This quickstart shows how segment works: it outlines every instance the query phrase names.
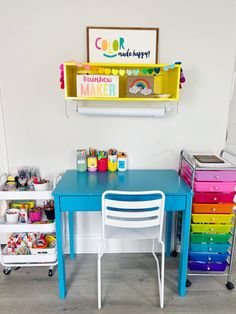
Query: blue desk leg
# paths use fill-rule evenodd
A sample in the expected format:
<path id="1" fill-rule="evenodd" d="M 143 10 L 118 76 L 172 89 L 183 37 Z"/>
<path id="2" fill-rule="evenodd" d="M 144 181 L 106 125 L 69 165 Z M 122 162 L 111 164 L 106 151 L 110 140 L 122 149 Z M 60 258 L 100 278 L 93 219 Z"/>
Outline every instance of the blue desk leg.
<path id="1" fill-rule="evenodd" d="M 58 274 L 59 294 L 60 299 L 64 299 L 66 295 L 67 291 L 66 290 L 66 284 L 65 263 L 64 259 L 63 240 L 63 232 L 62 217 L 62 213 L 60 210 L 60 201 L 59 197 L 54 197 L 55 214 L 56 222 L 56 235 L 57 239 L 58 269 Z"/>
<path id="2" fill-rule="evenodd" d="M 166 226 L 165 243 L 165 248 L 166 256 L 168 256 L 168 258 L 171 254 L 171 240 L 172 228 L 172 224 L 173 212 L 166 212 Z"/>
<path id="3" fill-rule="evenodd" d="M 181 240 L 181 247 L 179 264 L 178 287 L 178 291 L 180 296 L 185 296 L 186 292 L 186 287 L 188 260 L 189 239 L 190 233 L 191 208 L 192 206 L 192 197 L 190 194 L 186 199 L 186 206 L 185 211 L 183 211 L 182 221 Z"/>
<path id="4" fill-rule="evenodd" d="M 74 242 L 74 213 L 73 211 L 69 211 L 68 213 L 69 227 L 69 235 L 70 251 L 70 258 L 72 261 L 75 257 Z"/>

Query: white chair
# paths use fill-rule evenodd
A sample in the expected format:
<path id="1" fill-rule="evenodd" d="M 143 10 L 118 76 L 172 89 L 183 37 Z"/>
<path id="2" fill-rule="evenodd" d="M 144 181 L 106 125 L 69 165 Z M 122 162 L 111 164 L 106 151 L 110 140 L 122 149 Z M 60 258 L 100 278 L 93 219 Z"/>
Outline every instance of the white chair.
<path id="1" fill-rule="evenodd" d="M 106 239 L 122 239 L 126 240 L 148 239 L 152 240 L 152 253 L 156 261 L 160 300 L 160 307 L 164 308 L 164 270 L 165 248 L 162 238 L 164 214 L 165 196 L 163 192 L 157 190 L 151 191 L 132 192 L 124 191 L 110 191 L 103 192 L 102 199 L 102 239 L 99 243 L 97 264 L 98 280 L 98 309 L 101 309 L 101 259 L 105 251 Z M 155 249 L 155 241 L 161 245 L 161 269 L 160 267 L 158 259 L 154 251 Z"/>

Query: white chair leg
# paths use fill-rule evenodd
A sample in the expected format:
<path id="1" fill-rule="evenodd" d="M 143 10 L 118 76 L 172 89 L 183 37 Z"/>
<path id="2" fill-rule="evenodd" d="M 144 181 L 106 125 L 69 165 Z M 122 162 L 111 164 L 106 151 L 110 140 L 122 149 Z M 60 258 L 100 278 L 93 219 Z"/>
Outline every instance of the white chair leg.
<path id="1" fill-rule="evenodd" d="M 161 270 L 161 282 L 160 299 L 160 307 L 163 308 L 164 306 L 164 278 L 165 262 L 165 246 L 163 242 L 159 242 L 161 243 L 162 251 L 161 249 L 162 253 L 162 257 Z"/>
<path id="2" fill-rule="evenodd" d="M 164 271 L 165 253 L 165 247 L 163 242 L 159 242 L 161 245 L 161 250 L 162 260 L 161 267 L 161 271 L 160 270 L 160 266 L 159 261 L 154 251 L 154 241 L 156 240 L 153 240 L 153 246 L 152 253 L 156 261 L 157 272 L 158 282 L 159 291 L 160 303 L 160 307 L 163 308 L 164 306 Z M 161 272 L 161 274 L 159 273 Z"/>
<path id="3" fill-rule="evenodd" d="M 97 265 L 97 269 L 98 283 L 98 309 L 101 309 L 101 257 L 98 257 Z"/>
<path id="4" fill-rule="evenodd" d="M 101 293 L 102 289 L 101 274 L 101 261 L 103 253 L 102 250 L 103 242 L 100 242 L 99 245 L 98 253 L 97 266 L 97 276 L 98 292 L 98 309 L 101 309 Z"/>

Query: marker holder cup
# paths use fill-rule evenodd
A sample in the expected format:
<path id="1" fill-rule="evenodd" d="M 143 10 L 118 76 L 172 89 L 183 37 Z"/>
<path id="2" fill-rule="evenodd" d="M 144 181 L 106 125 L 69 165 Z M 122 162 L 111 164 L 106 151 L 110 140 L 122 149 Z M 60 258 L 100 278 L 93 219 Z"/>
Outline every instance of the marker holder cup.
<path id="1" fill-rule="evenodd" d="M 77 150 L 77 159 L 76 161 L 77 165 L 77 169 L 79 172 L 83 172 L 87 171 L 87 162 L 86 153 L 85 155 L 81 155 L 81 150 Z"/>
<path id="2" fill-rule="evenodd" d="M 93 172 L 97 171 L 97 157 L 95 156 L 88 156 L 87 161 L 88 171 Z"/>
<path id="3" fill-rule="evenodd" d="M 100 159 L 98 159 L 98 171 L 101 172 L 106 172 L 108 168 L 108 159 L 106 156 L 104 159 L 104 157 Z"/>
<path id="4" fill-rule="evenodd" d="M 108 171 L 113 172 L 117 171 L 117 155 L 108 155 Z"/>

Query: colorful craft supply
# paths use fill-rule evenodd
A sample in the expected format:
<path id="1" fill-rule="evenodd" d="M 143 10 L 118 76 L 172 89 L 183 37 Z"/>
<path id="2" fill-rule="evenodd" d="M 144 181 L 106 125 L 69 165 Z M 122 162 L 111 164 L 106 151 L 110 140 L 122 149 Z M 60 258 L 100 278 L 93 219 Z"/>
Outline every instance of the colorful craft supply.
<path id="1" fill-rule="evenodd" d="M 60 66 L 60 88 L 63 89 L 64 89 L 64 66 L 62 63 Z"/>

